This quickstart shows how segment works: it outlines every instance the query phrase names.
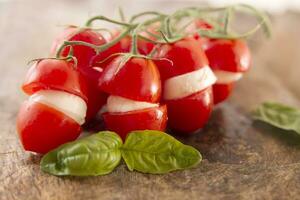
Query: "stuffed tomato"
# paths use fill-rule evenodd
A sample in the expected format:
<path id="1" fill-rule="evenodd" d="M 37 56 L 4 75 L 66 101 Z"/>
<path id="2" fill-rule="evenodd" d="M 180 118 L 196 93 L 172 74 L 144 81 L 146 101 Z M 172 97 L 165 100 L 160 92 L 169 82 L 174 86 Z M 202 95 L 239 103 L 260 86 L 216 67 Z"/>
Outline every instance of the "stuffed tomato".
<path id="1" fill-rule="evenodd" d="M 94 67 L 91 63 L 91 59 L 96 55 L 96 51 L 92 48 L 87 46 L 81 45 L 73 45 L 73 56 L 77 58 L 78 63 L 77 68 L 80 73 L 85 80 L 87 87 L 88 108 L 86 118 L 87 121 L 95 117 L 98 112 L 106 102 L 107 95 L 98 89 L 98 80 L 102 72 L 101 68 Z M 80 41 L 88 43 L 99 46 L 107 43 L 100 33 L 94 31 L 88 28 L 82 28 L 71 26 L 66 28 L 62 34 L 57 37 L 52 46 L 51 51 L 51 55 L 55 55 L 57 51 L 63 43 L 65 41 Z M 60 56 L 67 56 L 70 50 L 70 47 L 65 47 Z"/>
<path id="2" fill-rule="evenodd" d="M 237 39 L 233 40 L 217 39 L 207 39 L 204 43 L 203 47 L 207 56 L 209 60 L 210 66 L 217 78 L 217 82 L 213 87 L 214 103 L 216 104 L 221 102 L 227 99 L 230 95 L 235 82 L 242 78 L 244 72 L 245 72 L 249 69 L 251 61 L 250 51 L 245 41 Z"/>
<path id="3" fill-rule="evenodd" d="M 73 65 L 67 61 L 50 59 L 46 59 L 40 61 L 31 67 L 28 72 L 24 83 L 22 87 L 23 91 L 31 97 L 22 104 L 17 117 L 17 128 L 21 142 L 25 150 L 43 154 L 65 143 L 76 139 L 80 134 L 81 130 L 81 126 L 85 121 L 87 106 L 86 88 L 84 80 L 78 73 Z"/>
<path id="4" fill-rule="evenodd" d="M 250 56 L 250 52 L 246 42 L 242 40 L 238 39 L 213 39 L 200 37 L 196 32 L 198 28 L 203 30 L 208 29 L 213 29 L 213 26 L 201 19 L 197 19 L 187 28 L 187 32 L 191 34 L 196 39 L 201 41 L 204 50 L 209 62 L 210 66 L 217 78 L 217 82 L 213 85 L 213 89 L 214 103 L 217 104 L 227 99 L 230 95 L 234 86 L 235 82 L 242 78 L 244 72 L 245 72 L 249 69 L 251 60 Z"/>
<path id="5" fill-rule="evenodd" d="M 154 63 L 150 60 L 142 58 L 137 58 L 133 57 L 124 62 L 125 56 L 119 56 L 112 60 L 112 61 L 105 69 L 99 80 L 99 85 L 100 89 L 110 94 L 107 101 L 107 112 L 103 114 L 105 124 L 107 129 L 117 132 L 124 140 L 128 132 L 135 130 L 143 130 L 147 129 L 152 130 L 159 130 L 163 131 L 165 129 L 167 120 L 167 112 L 166 107 L 159 104 L 161 93 L 161 84 L 159 72 Z"/>
<path id="6" fill-rule="evenodd" d="M 211 88 L 211 86 L 215 83 L 216 79 L 213 73 L 209 67 L 207 59 L 204 52 L 202 50 L 200 41 L 191 37 L 187 37 L 174 43 L 169 44 L 165 44 L 160 47 L 155 55 L 156 58 L 167 58 L 168 60 L 159 60 L 155 61 L 160 72 L 163 82 L 163 101 L 166 103 L 168 111 L 168 123 L 171 129 L 178 132 L 187 133 L 191 133 L 203 127 L 208 120 L 212 110 L 213 104 L 213 98 Z"/>

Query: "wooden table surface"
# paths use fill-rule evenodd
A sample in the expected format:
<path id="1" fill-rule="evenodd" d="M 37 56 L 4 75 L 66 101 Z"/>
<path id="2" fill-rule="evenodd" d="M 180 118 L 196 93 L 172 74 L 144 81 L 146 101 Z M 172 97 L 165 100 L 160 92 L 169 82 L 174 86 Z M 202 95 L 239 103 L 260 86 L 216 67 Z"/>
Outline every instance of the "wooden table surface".
<path id="1" fill-rule="evenodd" d="M 202 154 L 204 159 L 201 164 L 194 169 L 161 175 L 153 175 L 129 172 L 123 163 L 112 174 L 98 177 L 78 178 L 60 178 L 43 173 L 39 168 L 40 157 L 24 152 L 18 140 L 15 128 L 15 119 L 20 103 L 27 97 L 18 90 L 27 69 L 26 62 L 33 58 L 46 56 L 52 40 L 62 27 L 55 26 L 71 23 L 82 23 L 91 14 L 99 13 L 111 15 L 120 1 L 111 1 L 108 5 L 103 1 L 30 1 L 8 1 L 0 2 L 0 136 L 0 200 L 28 199 L 32 200 L 41 199 L 77 200 L 82 199 L 128 199 L 132 200 L 149 199 L 260 199 L 300 199 L 300 137 L 292 133 L 288 134 L 272 127 L 252 121 L 248 113 L 260 103 L 267 100 L 277 101 L 300 107 L 300 89 L 299 85 L 300 75 L 300 14 L 290 12 L 273 17 L 273 38 L 267 41 L 258 36 L 250 41 L 253 54 L 253 68 L 238 84 L 230 100 L 216 108 L 211 119 L 206 127 L 200 132 L 190 137 L 180 138 L 183 142 L 195 146 Z M 165 2 L 144 2 L 140 4 L 135 1 L 129 1 L 123 5 L 128 13 L 149 9 L 158 8 L 162 10 L 171 10 L 184 4 L 174 3 L 172 8 Z"/>

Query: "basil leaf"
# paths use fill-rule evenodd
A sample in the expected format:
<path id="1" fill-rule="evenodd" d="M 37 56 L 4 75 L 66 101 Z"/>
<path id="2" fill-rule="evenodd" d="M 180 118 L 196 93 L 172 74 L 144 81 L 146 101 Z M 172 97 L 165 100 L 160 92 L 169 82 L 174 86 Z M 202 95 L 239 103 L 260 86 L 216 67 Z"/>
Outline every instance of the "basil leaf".
<path id="1" fill-rule="evenodd" d="M 122 156 L 126 163 L 130 171 L 136 170 L 140 172 L 158 174 L 166 173 L 171 171 L 188 168 L 192 167 L 196 165 L 200 162 L 202 158 L 200 153 L 194 148 L 190 146 L 183 144 L 171 136 L 163 132 L 151 130 L 146 130 L 142 131 L 134 131 L 130 133 L 126 139 L 125 143 L 122 148 Z"/>
<path id="2" fill-rule="evenodd" d="M 259 120 L 272 125 L 278 128 L 295 131 L 296 133 L 300 134 L 300 110 L 295 108 L 278 103 L 265 102 L 256 109 L 253 114 L 254 119 Z"/>
<path id="3" fill-rule="evenodd" d="M 121 153 L 120 148 L 122 145 L 122 141 L 120 137 L 115 133 L 107 131 L 105 131 L 71 142 L 67 143 L 48 153 L 43 157 L 40 164 L 42 170 L 48 173 L 59 176 L 65 175 L 82 176 L 91 176 L 102 175 L 110 173 L 119 163 L 121 159 Z"/>

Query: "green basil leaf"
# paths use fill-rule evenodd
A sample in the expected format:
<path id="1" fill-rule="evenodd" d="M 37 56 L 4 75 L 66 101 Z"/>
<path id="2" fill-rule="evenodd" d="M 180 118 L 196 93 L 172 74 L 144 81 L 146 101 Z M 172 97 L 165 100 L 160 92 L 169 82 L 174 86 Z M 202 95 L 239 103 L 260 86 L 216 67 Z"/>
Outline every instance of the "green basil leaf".
<path id="1" fill-rule="evenodd" d="M 294 131 L 299 134 L 300 134 L 300 110 L 289 106 L 278 103 L 265 102 L 256 109 L 253 113 L 253 115 L 254 119 L 259 120 L 279 128 L 286 130 L 290 130 Z"/>
<path id="2" fill-rule="evenodd" d="M 126 139 L 125 143 L 122 148 L 122 156 L 126 163 L 130 171 L 136 170 L 140 172 L 158 174 L 166 173 L 172 171 L 176 170 L 189 168 L 194 166 L 198 164 L 202 159 L 201 155 L 198 150 L 190 146 L 183 144 L 171 136 L 163 132 L 151 130 L 146 130 L 142 131 L 134 131 L 130 133 Z"/>
<path id="3" fill-rule="evenodd" d="M 110 173 L 119 163 L 121 159 L 121 153 L 120 148 L 122 145 L 122 140 L 115 132 L 104 131 L 72 142 L 67 143 L 48 153 L 43 157 L 40 164 L 42 170 L 48 173 L 59 176 L 67 175 L 80 176 L 91 176 L 102 175 Z"/>

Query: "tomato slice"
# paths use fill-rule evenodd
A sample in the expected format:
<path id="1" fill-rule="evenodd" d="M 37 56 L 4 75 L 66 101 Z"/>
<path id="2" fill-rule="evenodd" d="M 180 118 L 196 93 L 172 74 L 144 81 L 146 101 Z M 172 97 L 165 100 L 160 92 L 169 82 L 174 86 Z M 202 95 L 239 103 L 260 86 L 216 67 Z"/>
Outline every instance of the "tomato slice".
<path id="1" fill-rule="evenodd" d="M 168 112 L 168 124 L 172 130 L 181 133 L 192 133 L 201 128 L 206 124 L 209 118 L 212 111 L 213 105 L 213 101 L 212 88 L 208 86 L 208 88 L 199 92 L 184 98 L 180 99 L 170 100 L 166 101 Z"/>
<path id="2" fill-rule="evenodd" d="M 155 103 L 159 101 L 161 93 L 161 84 L 159 72 L 155 64 L 150 60 L 142 58 L 138 58 L 134 57 L 129 59 L 126 63 L 122 65 L 123 56 L 119 56 L 114 59 L 105 69 L 99 79 L 99 88 L 103 91 L 116 96 L 119 96 L 138 101 L 142 101 L 151 102 Z"/>
<path id="3" fill-rule="evenodd" d="M 167 109 L 165 105 L 163 105 L 158 107 L 140 110 L 121 113 L 104 113 L 103 115 L 105 124 L 107 129 L 113 131 L 117 132 L 122 138 L 124 141 L 128 132 L 135 130 L 157 130 L 164 131 L 166 127 L 167 119 Z"/>
<path id="4" fill-rule="evenodd" d="M 224 101 L 225 100 L 229 97 L 233 89 L 234 84 L 233 83 L 230 83 L 226 84 L 214 84 L 213 86 L 213 90 L 214 104 L 217 104 Z"/>
<path id="5" fill-rule="evenodd" d="M 22 86 L 23 91 L 27 94 L 30 95 L 40 90 L 47 89 L 60 90 L 65 91 L 78 96 L 85 100 L 87 103 L 87 97 L 86 84 L 84 78 L 80 75 L 72 64 L 68 62 L 63 60 L 49 59 L 45 59 L 38 62 L 30 68 L 27 74 L 24 82 Z"/>
<path id="6" fill-rule="evenodd" d="M 17 128 L 19 135 L 20 139 L 25 150 L 43 154 L 48 152 L 53 149 L 67 142 L 75 140 L 80 134 L 81 128 L 79 124 L 72 119 L 60 112 L 50 107 L 40 103 L 36 102 L 29 101 L 25 101 L 22 105 L 18 114 L 17 119 Z"/>

